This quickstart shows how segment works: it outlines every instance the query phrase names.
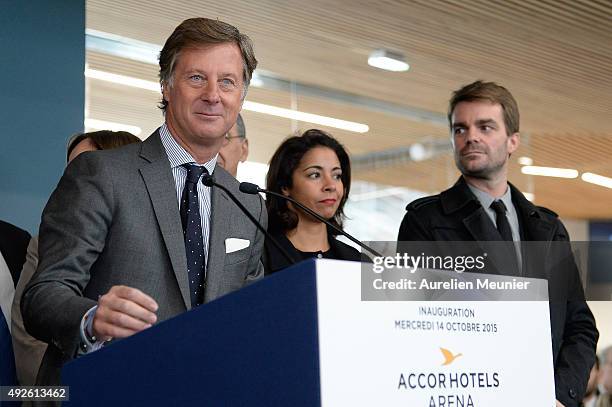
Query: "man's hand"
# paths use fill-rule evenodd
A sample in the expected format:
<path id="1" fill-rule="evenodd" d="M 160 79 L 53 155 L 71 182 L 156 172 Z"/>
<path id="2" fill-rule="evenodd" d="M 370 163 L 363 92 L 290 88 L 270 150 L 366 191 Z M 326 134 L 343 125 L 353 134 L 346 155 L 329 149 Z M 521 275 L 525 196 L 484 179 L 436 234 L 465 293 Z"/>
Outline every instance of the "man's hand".
<path id="1" fill-rule="evenodd" d="M 556 407 L 565 407 L 564 405 L 557 400 L 556 401 Z"/>
<path id="2" fill-rule="evenodd" d="M 157 320 L 156 312 L 158 308 L 157 303 L 149 296 L 137 289 L 125 286 L 113 286 L 107 293 L 99 298 L 98 304 L 93 321 L 93 334 L 99 340 L 109 340 L 113 338 L 121 338 L 129 336 L 148 328 Z"/>

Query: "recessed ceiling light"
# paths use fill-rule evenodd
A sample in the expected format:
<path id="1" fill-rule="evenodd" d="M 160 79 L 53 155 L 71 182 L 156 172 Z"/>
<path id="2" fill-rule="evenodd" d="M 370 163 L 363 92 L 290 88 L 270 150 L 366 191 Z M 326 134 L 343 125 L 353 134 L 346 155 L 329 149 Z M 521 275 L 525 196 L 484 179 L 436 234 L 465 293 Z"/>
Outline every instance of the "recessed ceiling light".
<path id="1" fill-rule="evenodd" d="M 533 165 L 533 160 L 532 158 L 523 156 L 518 158 L 518 163 L 521 165 L 529 166 Z"/>
<path id="2" fill-rule="evenodd" d="M 574 169 L 569 169 L 549 167 L 533 166 L 525 166 L 520 169 L 523 174 L 552 177 L 567 178 L 578 178 L 578 171 Z"/>
<path id="3" fill-rule="evenodd" d="M 607 177 L 592 173 L 588 172 L 582 174 L 581 179 L 586 182 L 609 188 L 612 188 L 612 178 Z"/>
<path id="4" fill-rule="evenodd" d="M 368 64 L 371 66 L 382 69 L 395 72 L 399 72 L 408 71 L 410 66 L 405 60 L 405 58 L 403 54 L 383 49 L 377 49 L 371 53 L 368 59 Z"/>

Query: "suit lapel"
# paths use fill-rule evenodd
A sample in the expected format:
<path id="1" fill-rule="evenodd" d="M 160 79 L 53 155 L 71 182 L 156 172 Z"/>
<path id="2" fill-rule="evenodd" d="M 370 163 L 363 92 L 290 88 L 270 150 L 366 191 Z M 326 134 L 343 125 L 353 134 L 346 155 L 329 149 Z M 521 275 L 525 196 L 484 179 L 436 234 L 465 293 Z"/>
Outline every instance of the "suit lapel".
<path id="1" fill-rule="evenodd" d="M 213 291 L 218 290 L 223 280 L 223 273 L 225 258 L 225 240 L 228 236 L 229 232 L 229 219 L 232 212 L 229 206 L 234 204 L 226 194 L 226 193 L 219 188 L 213 187 L 211 191 L 211 214 L 210 225 L 209 246 L 207 268 L 206 279 L 205 298 L 214 298 L 218 295 Z M 214 171 L 214 177 L 216 182 L 227 187 L 224 170 L 217 165 Z"/>
<path id="2" fill-rule="evenodd" d="M 513 203 L 515 205 L 523 233 L 522 240 L 523 267 L 525 275 L 536 278 L 548 278 L 546 264 L 547 256 L 543 253 L 549 253 L 551 243 L 554 236 L 554 225 L 541 216 L 538 208 L 526 199 L 522 193 L 510 184 L 512 192 Z"/>
<path id="3" fill-rule="evenodd" d="M 494 270 L 489 270 L 489 272 L 495 274 L 514 275 L 518 275 L 517 261 L 515 254 L 511 251 L 515 249 L 507 246 L 508 242 L 504 242 L 500 241 L 500 236 L 490 219 L 481 206 L 479 209 L 463 219 L 463 222 L 469 232 L 477 243 L 482 249 L 494 267 Z"/>
<path id="4" fill-rule="evenodd" d="M 187 309 L 191 308 L 186 261 L 183 233 L 180 218 L 178 203 L 176 195 L 176 185 L 171 171 L 169 162 L 157 131 L 142 144 L 141 155 L 147 162 L 141 166 L 140 171 L 147 189 L 164 242 L 166 246 L 175 276 Z"/>
<path id="5" fill-rule="evenodd" d="M 484 252 L 488 254 L 488 258 L 494 268 L 488 271 L 495 274 L 514 275 L 518 275 L 518 266 L 516 257 L 509 247 L 500 241 L 501 237 L 495 226 L 487 214 L 484 209 L 467 185 L 466 181 L 461 176 L 457 183 L 450 189 L 442 193 L 444 201 L 443 205 L 446 213 L 467 213 L 462 222 L 470 235 L 477 243 Z"/>
<path id="6" fill-rule="evenodd" d="M 469 232 L 476 241 L 485 241 L 498 240 L 500 237 L 496 229 L 488 216 L 482 207 L 479 207 L 478 209 L 463 219 L 463 223 Z"/>

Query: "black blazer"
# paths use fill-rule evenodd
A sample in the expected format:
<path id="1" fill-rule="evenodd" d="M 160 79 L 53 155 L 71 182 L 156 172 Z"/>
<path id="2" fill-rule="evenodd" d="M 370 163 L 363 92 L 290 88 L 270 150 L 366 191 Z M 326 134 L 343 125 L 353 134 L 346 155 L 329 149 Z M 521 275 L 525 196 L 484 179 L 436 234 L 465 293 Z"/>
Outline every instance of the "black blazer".
<path id="1" fill-rule="evenodd" d="M 288 267 L 296 263 L 290 263 L 274 245 L 266 238 L 264 245 L 264 253 L 262 259 L 264 267 L 264 274 L 268 275 Z M 360 252 L 351 246 L 344 243 L 334 238 L 328 232 L 330 250 L 322 256 L 329 259 L 356 261 L 362 261 L 362 256 Z M 271 233 L 272 236 L 279 244 L 297 263 L 304 259 L 304 254 L 296 249 L 284 233 Z"/>
<path id="2" fill-rule="evenodd" d="M 25 261 L 26 252 L 31 236 L 28 232 L 6 222 L 0 220 L 0 252 L 4 258 L 10 271 L 15 287 L 20 277 L 22 267 Z"/>
<path id="3" fill-rule="evenodd" d="M 590 372 L 595 360 L 595 353 L 598 336 L 594 318 L 585 301 L 580 275 L 571 253 L 568 233 L 556 213 L 545 208 L 536 206 L 529 202 L 519 190 L 510 184 L 512 199 L 518 214 L 522 241 L 538 241 L 533 244 L 523 244 L 523 276 L 548 279 L 549 288 L 551 327 L 555 376 L 556 398 L 567 407 L 578 406 L 583 397 Z M 461 177 L 453 187 L 436 195 L 418 199 L 409 204 L 398 233 L 399 249 L 402 241 L 482 241 L 499 240 L 498 232 L 478 200 Z M 559 242 L 554 244 L 544 242 Z"/>

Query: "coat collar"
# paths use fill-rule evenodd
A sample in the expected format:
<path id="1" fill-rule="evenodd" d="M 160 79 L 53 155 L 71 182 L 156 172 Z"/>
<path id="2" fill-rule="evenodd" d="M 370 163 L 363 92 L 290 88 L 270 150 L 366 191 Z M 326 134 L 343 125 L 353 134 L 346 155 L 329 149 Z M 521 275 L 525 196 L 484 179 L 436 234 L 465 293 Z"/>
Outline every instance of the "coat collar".
<path id="1" fill-rule="evenodd" d="M 456 183 L 450 188 L 440 193 L 440 198 L 442 207 L 444 214 L 449 215 L 466 207 L 473 206 L 474 208 L 481 207 L 480 203 L 474 194 L 470 190 L 464 178 L 460 177 Z"/>
<path id="2" fill-rule="evenodd" d="M 491 231 L 488 224 L 484 220 L 485 213 L 476 196 L 472 193 L 463 177 L 460 177 L 454 185 L 440 194 L 440 199 L 443 212 L 448 216 L 459 211 L 471 208 L 463 219 L 464 223 L 476 240 L 488 240 L 487 237 Z M 548 217 L 543 215 L 541 209 L 534 205 L 512 184 L 508 183 L 511 191 L 512 201 L 517 211 L 524 235 L 524 240 L 541 241 L 547 241 L 552 239 L 552 233 L 554 229 L 554 223 Z"/>

